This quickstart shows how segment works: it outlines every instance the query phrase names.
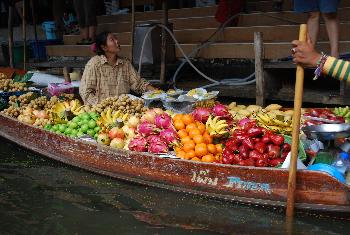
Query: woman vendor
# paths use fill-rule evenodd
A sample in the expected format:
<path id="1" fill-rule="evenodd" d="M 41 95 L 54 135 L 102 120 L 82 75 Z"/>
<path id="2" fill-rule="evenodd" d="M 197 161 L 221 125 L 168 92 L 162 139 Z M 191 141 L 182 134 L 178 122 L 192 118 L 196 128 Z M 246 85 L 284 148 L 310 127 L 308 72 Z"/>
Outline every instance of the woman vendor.
<path id="1" fill-rule="evenodd" d="M 129 60 L 118 57 L 118 53 L 120 52 L 120 46 L 115 36 L 109 32 L 101 32 L 96 38 L 95 48 L 97 55 L 91 58 L 88 62 L 85 67 L 80 86 L 79 92 L 85 104 L 94 105 L 109 97 L 118 96 L 122 94 L 127 94 L 131 91 L 141 94 L 147 91 L 156 89 L 152 86 L 136 72 Z"/>
<path id="2" fill-rule="evenodd" d="M 303 42 L 296 40 L 292 42 L 293 46 L 292 51 L 293 58 L 293 62 L 299 64 L 304 67 L 316 67 L 315 74 L 315 78 L 319 77 L 322 74 L 324 74 L 339 80 L 342 81 L 350 81 L 349 76 L 350 78 L 350 62 L 338 59 L 316 51 L 310 39 L 309 38 L 307 42 Z"/>

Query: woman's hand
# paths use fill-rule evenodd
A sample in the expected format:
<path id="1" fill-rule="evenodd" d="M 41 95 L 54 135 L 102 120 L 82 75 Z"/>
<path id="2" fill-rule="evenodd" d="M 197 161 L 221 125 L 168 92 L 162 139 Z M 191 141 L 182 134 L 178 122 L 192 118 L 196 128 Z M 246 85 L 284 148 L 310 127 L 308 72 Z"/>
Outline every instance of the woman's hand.
<path id="1" fill-rule="evenodd" d="M 304 67 L 317 67 L 317 63 L 321 56 L 322 55 L 315 50 L 313 45 L 309 39 L 307 42 L 303 42 L 296 40 L 295 39 L 292 43 L 293 47 L 292 50 L 293 62 L 300 65 Z"/>

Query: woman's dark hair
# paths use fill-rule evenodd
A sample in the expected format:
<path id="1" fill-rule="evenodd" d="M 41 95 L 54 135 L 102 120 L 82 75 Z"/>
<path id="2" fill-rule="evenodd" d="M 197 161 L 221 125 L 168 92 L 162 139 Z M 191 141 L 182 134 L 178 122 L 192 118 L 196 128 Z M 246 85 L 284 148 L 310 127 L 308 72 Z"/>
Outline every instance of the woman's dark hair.
<path id="1" fill-rule="evenodd" d="M 96 51 L 97 55 L 104 55 L 105 53 L 103 49 L 102 50 L 102 46 L 106 46 L 107 42 L 108 35 L 112 32 L 106 31 L 103 32 L 99 33 L 96 37 L 96 43 L 95 41 L 96 47 Z"/>

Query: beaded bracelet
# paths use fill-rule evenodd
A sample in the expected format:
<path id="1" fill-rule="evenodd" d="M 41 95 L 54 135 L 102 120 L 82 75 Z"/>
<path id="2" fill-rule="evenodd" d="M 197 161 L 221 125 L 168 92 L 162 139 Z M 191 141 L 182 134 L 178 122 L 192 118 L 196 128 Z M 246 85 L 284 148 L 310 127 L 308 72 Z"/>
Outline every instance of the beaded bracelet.
<path id="1" fill-rule="evenodd" d="M 315 71 L 314 72 L 315 76 L 314 76 L 313 80 L 317 80 L 318 78 L 319 77 L 320 77 L 323 70 L 323 68 L 328 57 L 328 55 L 327 55 L 322 52 L 321 51 L 321 56 L 319 60 L 318 59 L 316 66 L 317 64 L 317 67 Z"/>

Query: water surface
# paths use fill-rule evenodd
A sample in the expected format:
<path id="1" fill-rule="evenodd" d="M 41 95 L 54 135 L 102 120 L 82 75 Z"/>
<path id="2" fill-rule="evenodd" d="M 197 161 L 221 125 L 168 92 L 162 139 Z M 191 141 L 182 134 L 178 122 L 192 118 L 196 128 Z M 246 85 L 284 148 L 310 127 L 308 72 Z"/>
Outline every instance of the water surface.
<path id="1" fill-rule="evenodd" d="M 203 234 L 281 234 L 285 233 L 284 211 L 219 201 L 206 198 L 133 184 L 102 176 L 62 164 L 25 150 L 14 144 L 0 138 L 0 235 L 15 234 L 49 234 L 70 235 L 101 234 L 105 235 L 114 234 Z M 294 234 L 348 234 L 350 230 L 350 221 L 312 215 L 298 214 L 294 226 Z"/>

